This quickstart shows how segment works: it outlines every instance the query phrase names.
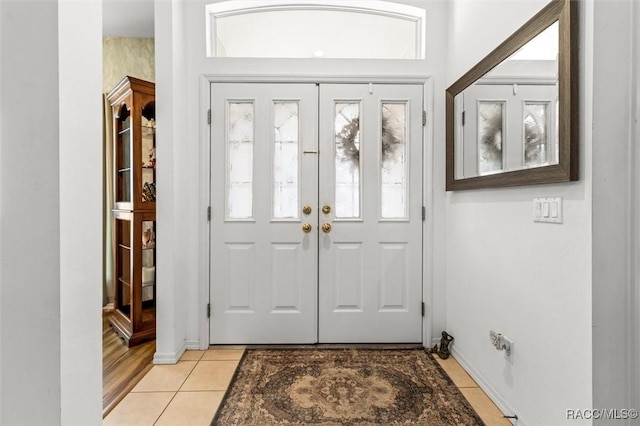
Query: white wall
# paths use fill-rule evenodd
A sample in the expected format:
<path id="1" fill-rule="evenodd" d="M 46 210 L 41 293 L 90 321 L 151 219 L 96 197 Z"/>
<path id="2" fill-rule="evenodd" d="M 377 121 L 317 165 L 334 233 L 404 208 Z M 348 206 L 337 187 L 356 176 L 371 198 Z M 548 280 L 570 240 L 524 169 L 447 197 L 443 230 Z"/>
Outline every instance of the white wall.
<path id="1" fill-rule="evenodd" d="M 157 295 L 157 327 L 155 363 L 175 363 L 186 348 L 187 331 L 186 324 L 190 307 L 186 301 L 191 288 L 197 288 L 197 282 L 193 277 L 198 268 L 197 260 L 189 250 L 189 244 L 197 240 L 198 236 L 185 233 L 185 215 L 196 214 L 197 204 L 184 201 L 184 197 L 198 187 L 197 178 L 191 181 L 182 179 L 182 175 L 198 168 L 183 161 L 184 152 L 189 150 L 189 145 L 197 143 L 188 139 L 187 100 L 185 92 L 185 52 L 189 47 L 184 37 L 186 24 L 183 19 L 183 1 L 155 0 L 156 78 L 157 131 L 156 142 L 157 170 L 157 198 L 156 209 L 157 231 L 157 274 L 158 278 Z"/>
<path id="2" fill-rule="evenodd" d="M 630 354 L 631 364 L 629 375 L 632 380 L 629 393 L 631 398 L 630 407 L 640 407 L 640 337 L 640 288 L 640 262 L 634 260 L 632 264 L 631 290 L 629 296 L 631 303 L 631 316 L 630 333 L 632 337 Z M 631 223 L 632 243 L 632 255 L 631 259 L 637 259 L 640 252 L 640 169 L 640 150 L 633 144 L 631 157 L 633 162 L 631 179 L 633 192 L 631 210 L 633 219 Z M 636 142 L 640 140 L 640 65 L 640 29 L 636 24 L 632 30 L 634 44 L 633 48 L 632 63 L 636 64 L 633 71 L 633 91 L 635 95 L 632 107 L 633 117 L 633 130 L 632 134 Z M 640 23 L 640 5 L 634 2 L 633 20 Z"/>
<path id="3" fill-rule="evenodd" d="M 584 67 L 581 74 L 581 127 L 580 182 L 501 189 L 452 192 L 446 194 L 446 240 L 447 330 L 457 338 L 452 351 L 507 414 L 518 414 L 520 425 L 582 424 L 566 419 L 566 408 L 591 408 L 591 288 L 592 284 L 591 231 L 591 196 L 592 174 L 590 165 L 589 104 L 591 89 L 585 82 L 590 71 Z M 448 51 L 448 82 L 452 83 L 545 5 L 546 1 L 480 1 L 458 0 L 451 3 Z M 561 195 L 564 201 L 564 223 L 560 225 L 532 223 L 532 198 Z M 491 329 L 504 333 L 516 343 L 511 362 L 489 344 L 488 334 Z M 581 36 L 581 64 L 590 49 L 583 29 Z"/>
<path id="4" fill-rule="evenodd" d="M 634 128 L 634 73 L 639 67 L 634 49 L 632 34 L 637 22 L 634 18 L 638 5 L 631 1 L 604 2 L 594 1 L 593 28 L 594 42 L 593 57 L 593 189 L 593 407 L 633 408 L 631 387 L 634 380 L 630 372 L 637 371 L 638 360 L 631 357 L 632 346 L 640 340 L 639 335 L 632 335 L 631 314 L 635 309 L 631 295 L 631 267 L 638 258 L 631 258 L 632 230 L 631 212 L 633 164 Z M 596 424 L 616 423 L 604 421 Z M 632 359 L 635 364 L 635 369 L 631 366 Z"/>
<path id="5" fill-rule="evenodd" d="M 102 423 L 102 288 L 96 284 L 102 281 L 103 250 L 102 233 L 103 197 L 102 82 L 102 0 L 58 0 L 58 17 L 59 155 L 53 159 L 59 158 L 60 242 L 60 328 L 61 424 L 85 426 Z"/>
<path id="6" fill-rule="evenodd" d="M 2 74 L 0 107 L 3 125 L 0 131 L 1 151 L 0 180 L 1 214 L 2 222 L 0 227 L 2 251 L 0 325 L 2 345 L 2 417 L 0 423 L 8 425 L 39 424 L 60 424 L 60 388 L 61 384 L 60 331 L 59 179 L 58 148 L 58 42 L 57 1 L 24 2 L 4 1 L 0 4 L 2 21 L 0 25 Z M 33 401 L 38 401 L 38 409 L 33 409 Z"/>
<path id="7" fill-rule="evenodd" d="M 166 277 L 163 285 L 158 284 L 158 347 L 154 362 L 171 362 L 185 347 L 196 348 L 206 345 L 208 338 L 207 320 L 205 315 L 208 298 L 208 225 L 206 218 L 208 191 L 207 126 L 203 126 L 208 98 L 206 75 L 232 79 L 234 75 L 252 75 L 258 78 L 297 77 L 314 77 L 320 80 L 330 77 L 366 77 L 370 76 L 430 78 L 434 94 L 444 94 L 445 21 L 446 3 L 440 0 L 427 1 L 407 0 L 401 3 L 427 8 L 427 60 L 398 63 L 376 60 L 251 60 L 239 58 L 207 58 L 205 44 L 205 0 L 169 2 L 165 0 L 156 0 L 156 72 L 158 116 L 157 154 L 158 158 L 158 259 L 159 277 Z M 431 286 L 425 296 L 432 325 L 426 334 L 439 333 L 444 328 L 444 304 L 433 303 L 444 295 L 444 273 L 443 250 L 435 250 L 433 266 L 424 273 Z M 442 140 L 444 132 L 444 96 L 435 95 L 436 108 L 431 110 L 432 100 L 428 100 L 428 109 L 434 126 L 428 130 L 427 146 L 431 148 L 432 140 Z M 443 218 L 443 195 L 439 192 L 426 225 L 434 237 L 427 245 L 437 247 L 437 239 L 443 240 L 444 229 L 433 227 L 434 222 Z M 427 188 L 444 187 L 444 173 L 435 174 L 427 163 Z M 432 155 L 444 156 L 444 144 L 434 144 Z M 427 265 L 432 263 L 429 249 Z"/>
<path id="8" fill-rule="evenodd" d="M 2 125 L 0 132 L 0 225 L 1 265 L 0 275 L 1 407 L 0 425 L 88 425 L 101 423 L 101 337 L 100 302 L 101 258 L 100 243 L 101 205 L 100 34 L 91 27 L 100 29 L 100 0 L 86 1 L 82 7 L 76 3 L 45 0 L 28 2 L 3 0 L 0 4 L 0 60 L 3 69 L 0 81 Z"/>
<path id="9" fill-rule="evenodd" d="M 632 302 L 631 311 L 631 320 L 630 333 L 632 337 L 630 354 L 631 364 L 629 375 L 632 379 L 629 393 L 631 397 L 630 406 L 635 407 L 640 407 L 640 338 L 632 336 L 640 336 L 640 262 L 634 260 L 632 268 L 632 284 L 629 298 Z M 632 150 L 632 196 L 633 201 L 631 209 L 633 219 L 631 228 L 632 236 L 632 259 L 637 259 L 640 252 L 640 169 L 640 151 L 634 143 Z M 640 141 L 640 64 L 640 28 L 636 25 L 632 30 L 634 46 L 632 60 L 635 65 L 632 80 L 634 97 L 632 107 L 633 117 L 633 135 L 636 141 Z M 640 5 L 634 2 L 633 20 L 640 23 Z"/>

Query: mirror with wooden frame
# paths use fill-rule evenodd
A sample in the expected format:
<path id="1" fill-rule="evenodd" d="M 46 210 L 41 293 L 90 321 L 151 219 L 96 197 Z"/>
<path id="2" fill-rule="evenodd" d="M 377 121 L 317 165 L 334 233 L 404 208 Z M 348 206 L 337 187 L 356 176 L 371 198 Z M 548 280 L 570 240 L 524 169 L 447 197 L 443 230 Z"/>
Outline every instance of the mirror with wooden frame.
<path id="1" fill-rule="evenodd" d="M 549 4 L 446 90 L 446 191 L 574 181 L 578 179 L 578 152 L 579 140 L 578 127 L 577 2 L 570 0 L 552 0 Z"/>

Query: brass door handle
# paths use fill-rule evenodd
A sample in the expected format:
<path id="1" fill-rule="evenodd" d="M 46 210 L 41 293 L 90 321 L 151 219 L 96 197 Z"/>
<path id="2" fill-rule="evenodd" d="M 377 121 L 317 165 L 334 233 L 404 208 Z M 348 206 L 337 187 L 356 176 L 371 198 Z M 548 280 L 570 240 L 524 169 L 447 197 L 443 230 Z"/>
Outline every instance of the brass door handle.
<path id="1" fill-rule="evenodd" d="M 331 212 L 331 207 L 328 205 L 326 205 L 322 207 L 322 212 L 325 214 L 330 214 Z"/>
<path id="2" fill-rule="evenodd" d="M 312 210 L 312 207 L 309 205 L 305 205 L 302 210 L 305 215 L 307 215 L 311 214 Z"/>
<path id="3" fill-rule="evenodd" d="M 305 223 L 302 225 L 302 229 L 304 233 L 308 233 L 311 232 L 312 228 L 311 224 L 307 223 Z"/>
<path id="4" fill-rule="evenodd" d="M 331 231 L 332 227 L 330 223 L 323 223 L 322 226 L 322 231 L 325 233 L 329 233 Z"/>

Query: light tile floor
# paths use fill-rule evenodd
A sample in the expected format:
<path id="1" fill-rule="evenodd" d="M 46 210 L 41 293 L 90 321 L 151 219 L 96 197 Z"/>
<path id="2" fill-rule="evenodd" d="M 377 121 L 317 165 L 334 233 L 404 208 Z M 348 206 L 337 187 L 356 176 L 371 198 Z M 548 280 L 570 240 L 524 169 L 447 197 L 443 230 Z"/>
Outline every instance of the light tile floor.
<path id="1" fill-rule="evenodd" d="M 512 426 L 511 422 L 502 416 L 503 414 L 492 401 L 453 357 L 443 360 L 435 356 L 436 361 L 439 363 L 470 404 L 487 426 Z"/>
<path id="2" fill-rule="evenodd" d="M 107 415 L 103 422 L 103 426 L 209 426 L 243 353 L 243 349 L 233 348 L 213 348 L 206 351 L 187 351 L 176 365 L 155 365 L 121 402 Z M 436 357 L 437 360 L 483 420 L 487 426 L 511 426 L 510 422 L 502 417 L 502 413 L 458 363 L 454 358 L 443 360 Z"/>

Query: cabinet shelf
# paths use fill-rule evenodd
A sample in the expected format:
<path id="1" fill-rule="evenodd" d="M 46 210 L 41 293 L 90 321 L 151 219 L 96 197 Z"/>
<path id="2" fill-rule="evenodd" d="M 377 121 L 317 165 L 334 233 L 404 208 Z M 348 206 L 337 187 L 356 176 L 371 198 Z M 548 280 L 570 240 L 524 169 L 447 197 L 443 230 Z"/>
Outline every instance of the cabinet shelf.
<path id="1" fill-rule="evenodd" d="M 155 338 L 156 323 L 155 318 L 156 295 L 155 210 L 156 179 L 155 166 L 155 87 L 152 83 L 126 76 L 107 96 L 114 115 L 113 168 L 113 193 L 114 197 L 113 214 L 115 237 L 113 248 L 115 256 L 113 277 L 117 277 L 114 293 L 115 311 L 109 322 L 130 347 L 143 341 Z"/>

